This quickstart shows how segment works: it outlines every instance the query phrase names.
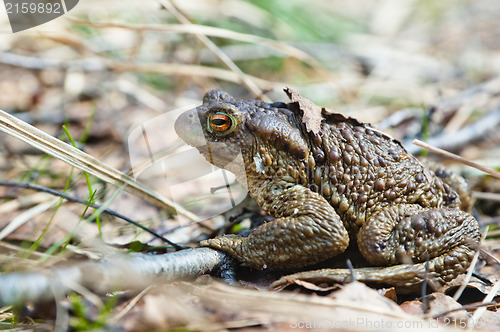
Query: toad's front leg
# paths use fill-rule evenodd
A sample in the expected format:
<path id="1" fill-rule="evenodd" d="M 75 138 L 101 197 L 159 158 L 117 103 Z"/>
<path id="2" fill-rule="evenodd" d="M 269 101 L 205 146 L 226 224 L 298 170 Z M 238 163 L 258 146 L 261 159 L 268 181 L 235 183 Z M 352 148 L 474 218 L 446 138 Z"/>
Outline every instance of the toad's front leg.
<path id="1" fill-rule="evenodd" d="M 261 269 L 265 268 L 278 269 L 296 268 L 311 265 L 342 253 L 347 248 L 349 241 L 348 233 L 336 212 L 323 197 L 300 185 L 296 185 L 287 189 L 269 188 L 265 192 L 270 193 L 261 202 L 262 208 L 277 219 L 257 227 L 248 237 L 244 237 L 232 235 L 219 237 L 201 242 L 201 246 L 207 246 L 227 252 L 242 262 Z"/>

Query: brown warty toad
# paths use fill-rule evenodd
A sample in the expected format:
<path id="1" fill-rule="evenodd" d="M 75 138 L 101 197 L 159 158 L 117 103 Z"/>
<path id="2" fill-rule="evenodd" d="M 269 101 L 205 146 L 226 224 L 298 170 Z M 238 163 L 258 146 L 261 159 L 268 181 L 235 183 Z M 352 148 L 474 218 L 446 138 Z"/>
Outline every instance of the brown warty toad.
<path id="1" fill-rule="evenodd" d="M 202 105 L 182 114 L 175 123 L 175 129 L 182 139 L 199 150 L 211 164 L 233 171 L 239 181 L 246 181 L 250 196 L 275 219 L 254 229 L 248 237 L 229 235 L 203 241 L 201 245 L 224 251 L 246 264 L 261 269 L 297 269 L 317 263 L 340 254 L 350 245 L 356 247 L 371 267 L 356 269 L 354 276 L 361 280 L 393 285 L 399 288 L 418 287 L 423 281 L 426 261 L 430 278 L 442 285 L 467 269 L 480 241 L 480 231 L 477 220 L 469 213 L 472 201 L 461 177 L 444 171 L 434 172 L 405 150 L 399 142 L 365 124 L 337 113 L 323 114 L 318 134 L 308 131 L 302 120 L 303 111 L 297 103 L 267 103 L 257 100 L 239 100 L 220 90 L 212 90 L 204 96 Z M 304 277 L 336 276 L 340 280 L 349 275 L 349 269 L 323 269 L 310 274 L 303 272 Z M 241 152 L 244 164 L 231 162 Z"/>

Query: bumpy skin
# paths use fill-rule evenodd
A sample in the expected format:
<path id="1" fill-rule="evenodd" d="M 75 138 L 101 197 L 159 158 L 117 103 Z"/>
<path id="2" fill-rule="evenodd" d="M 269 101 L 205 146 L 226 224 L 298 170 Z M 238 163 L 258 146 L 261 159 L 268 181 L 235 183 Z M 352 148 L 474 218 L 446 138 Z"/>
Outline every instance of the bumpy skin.
<path id="1" fill-rule="evenodd" d="M 196 147 L 211 163 L 234 172 L 240 183 L 247 184 L 249 192 L 261 207 L 276 219 L 257 228 L 246 238 L 233 235 L 203 241 L 202 245 L 225 251 L 241 261 L 258 268 L 284 269 L 305 267 L 342 253 L 349 244 L 356 246 L 371 265 L 390 267 L 360 269 L 359 279 L 401 286 L 415 286 L 422 282 L 425 264 L 428 260 L 430 276 L 440 283 L 449 281 L 467 269 L 479 243 L 480 233 L 477 221 L 466 211 L 472 204 L 467 190 L 462 189 L 463 179 L 443 170 L 433 172 L 404 150 L 399 142 L 365 124 L 338 114 L 323 115 L 320 131 L 316 134 L 307 131 L 302 121 L 303 114 L 296 103 L 279 103 L 269 104 L 256 100 L 236 100 L 224 91 L 212 90 L 205 95 L 202 105 L 181 115 L 175 123 L 176 132 L 188 143 Z M 348 275 L 345 270 L 328 270 L 324 273 Z M 244 162 L 230 162 L 240 153 Z"/>

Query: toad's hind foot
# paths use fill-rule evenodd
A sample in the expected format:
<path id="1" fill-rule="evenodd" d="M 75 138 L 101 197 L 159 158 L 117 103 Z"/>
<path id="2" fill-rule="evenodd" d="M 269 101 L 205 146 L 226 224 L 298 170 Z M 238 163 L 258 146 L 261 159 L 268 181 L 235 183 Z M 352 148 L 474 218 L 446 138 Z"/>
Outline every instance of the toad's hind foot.
<path id="1" fill-rule="evenodd" d="M 352 279 L 365 283 L 390 286 L 395 286 L 397 293 L 416 293 L 420 291 L 425 277 L 425 262 L 411 265 L 409 264 L 386 267 L 373 267 L 357 268 L 352 271 L 348 269 L 328 269 L 330 268 L 310 271 L 306 271 L 284 276 L 278 280 L 271 284 L 270 288 L 281 289 L 298 281 L 306 281 L 314 283 L 343 283 L 347 281 L 352 281 Z M 427 281 L 429 290 L 435 290 L 445 283 L 437 274 L 431 272 L 428 275 Z"/>

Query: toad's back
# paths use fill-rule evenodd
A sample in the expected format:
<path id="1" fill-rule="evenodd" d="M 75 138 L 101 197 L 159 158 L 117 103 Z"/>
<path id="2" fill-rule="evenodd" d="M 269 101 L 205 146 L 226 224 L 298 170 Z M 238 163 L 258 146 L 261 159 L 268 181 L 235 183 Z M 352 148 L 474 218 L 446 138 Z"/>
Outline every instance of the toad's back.
<path id="1" fill-rule="evenodd" d="M 460 208 L 460 199 L 456 192 L 447 184 L 423 166 L 420 161 L 406 151 L 399 143 L 383 133 L 356 121 L 343 118 L 336 120 L 336 116 L 329 115 L 321 126 L 321 131 L 317 134 L 309 133 L 309 144 L 312 158 L 307 161 L 308 170 L 307 183 L 301 183 L 325 197 L 339 215 L 348 229 L 356 232 L 372 214 L 377 212 L 389 205 L 396 205 L 405 203 L 416 204 L 422 207 L 443 207 Z"/>

